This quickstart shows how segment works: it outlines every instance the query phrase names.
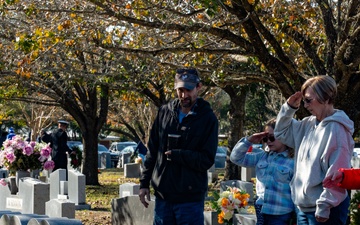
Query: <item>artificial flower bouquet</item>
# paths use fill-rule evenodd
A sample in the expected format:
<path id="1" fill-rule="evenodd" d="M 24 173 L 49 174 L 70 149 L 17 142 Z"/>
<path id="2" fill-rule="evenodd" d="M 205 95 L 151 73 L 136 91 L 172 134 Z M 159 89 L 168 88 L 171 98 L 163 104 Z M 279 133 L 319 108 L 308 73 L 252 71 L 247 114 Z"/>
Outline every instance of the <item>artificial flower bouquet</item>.
<path id="1" fill-rule="evenodd" d="M 11 139 L 4 141 L 2 147 L 0 151 L 0 167 L 4 167 L 8 170 L 10 174 L 14 174 L 18 171 L 30 171 L 39 169 L 52 170 L 55 166 L 53 161 L 51 159 L 51 153 L 52 149 L 49 145 L 43 142 L 39 143 L 33 141 L 29 142 L 25 141 L 21 136 L 16 135 Z"/>
<path id="2" fill-rule="evenodd" d="M 227 190 L 219 194 L 218 192 L 213 192 L 213 195 L 214 199 L 211 203 L 212 208 L 218 212 L 218 223 L 221 224 L 232 224 L 233 214 L 239 212 L 241 208 L 245 208 L 248 204 L 249 199 L 250 195 L 244 191 L 238 188 L 234 187 L 228 187 Z"/>

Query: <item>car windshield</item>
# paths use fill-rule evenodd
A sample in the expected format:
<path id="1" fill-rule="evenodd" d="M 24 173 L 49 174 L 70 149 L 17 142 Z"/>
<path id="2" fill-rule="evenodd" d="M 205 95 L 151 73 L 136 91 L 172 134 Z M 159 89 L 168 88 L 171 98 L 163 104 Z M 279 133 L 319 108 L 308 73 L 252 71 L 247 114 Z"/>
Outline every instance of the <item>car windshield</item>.
<path id="1" fill-rule="evenodd" d="M 109 150 L 103 145 L 98 145 L 98 152 L 108 152 Z"/>
<path id="2" fill-rule="evenodd" d="M 130 143 L 118 143 L 117 146 L 118 151 L 122 151 L 124 149 L 129 146 L 136 146 L 136 144 Z"/>

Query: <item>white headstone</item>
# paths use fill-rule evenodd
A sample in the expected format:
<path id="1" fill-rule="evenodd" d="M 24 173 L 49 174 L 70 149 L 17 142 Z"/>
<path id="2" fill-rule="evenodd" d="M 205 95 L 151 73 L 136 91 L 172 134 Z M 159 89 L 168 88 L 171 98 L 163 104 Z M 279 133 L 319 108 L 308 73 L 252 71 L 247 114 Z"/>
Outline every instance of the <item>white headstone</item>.
<path id="1" fill-rule="evenodd" d="M 69 200 L 75 203 L 75 208 L 78 209 L 88 209 L 91 207 L 90 206 L 86 204 L 86 179 L 85 175 L 79 172 L 80 171 L 71 170 L 69 171 L 68 172 L 68 192 Z"/>
<path id="2" fill-rule="evenodd" d="M 75 203 L 69 200 L 61 199 L 51 199 L 50 201 L 46 202 L 45 207 L 46 207 L 46 211 L 45 214 L 50 217 L 60 217 L 75 218 Z"/>
<path id="3" fill-rule="evenodd" d="M 64 169 L 58 169 L 54 171 L 50 174 L 50 199 L 56 199 L 60 193 L 60 181 L 66 181 L 66 170 Z"/>
<path id="4" fill-rule="evenodd" d="M 135 183 L 130 182 L 132 183 L 125 183 L 120 185 L 119 188 L 119 198 L 133 195 L 139 195 L 140 185 Z"/>

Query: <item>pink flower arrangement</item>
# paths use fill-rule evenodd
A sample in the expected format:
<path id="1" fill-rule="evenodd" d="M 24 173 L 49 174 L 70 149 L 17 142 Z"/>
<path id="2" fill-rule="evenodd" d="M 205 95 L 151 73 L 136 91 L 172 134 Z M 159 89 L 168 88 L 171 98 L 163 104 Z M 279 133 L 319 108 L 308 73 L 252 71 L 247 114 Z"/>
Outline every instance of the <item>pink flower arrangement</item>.
<path id="1" fill-rule="evenodd" d="M 3 179 L 0 179 L 0 185 L 5 186 L 9 185 L 8 184 L 5 178 L 1 178 Z"/>
<path id="2" fill-rule="evenodd" d="M 3 145 L 0 152 L 0 166 L 4 167 L 9 170 L 9 172 L 14 174 L 15 172 L 20 170 L 25 171 L 31 170 L 42 169 L 50 170 L 54 168 L 54 162 L 50 159 L 52 149 L 49 144 L 43 143 L 38 143 L 33 141 L 29 142 L 23 140 L 22 136 L 15 136 L 10 140 L 4 141 Z"/>

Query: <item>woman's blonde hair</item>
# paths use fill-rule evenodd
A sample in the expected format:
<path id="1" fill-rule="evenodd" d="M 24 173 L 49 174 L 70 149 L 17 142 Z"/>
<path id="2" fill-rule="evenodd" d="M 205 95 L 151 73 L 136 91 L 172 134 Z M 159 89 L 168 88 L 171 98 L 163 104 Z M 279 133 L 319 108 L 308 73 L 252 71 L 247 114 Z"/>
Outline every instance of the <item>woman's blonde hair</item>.
<path id="1" fill-rule="evenodd" d="M 309 88 L 314 92 L 316 96 L 316 100 L 320 103 L 324 104 L 328 99 L 328 104 L 334 104 L 335 99 L 337 95 L 337 86 L 335 81 L 332 77 L 325 75 L 320 75 L 318 76 L 312 77 L 305 81 L 301 88 L 302 95 L 304 96 L 305 94 L 306 89 Z"/>

